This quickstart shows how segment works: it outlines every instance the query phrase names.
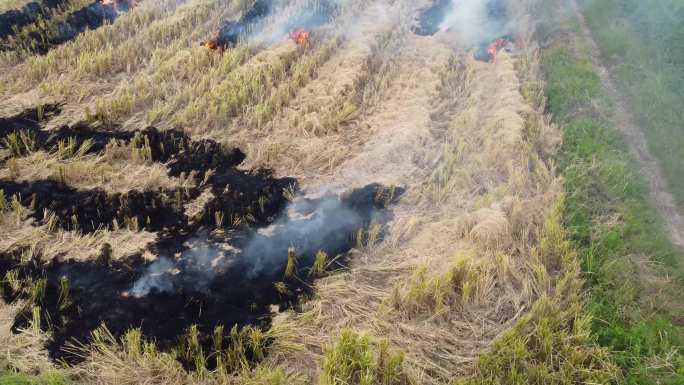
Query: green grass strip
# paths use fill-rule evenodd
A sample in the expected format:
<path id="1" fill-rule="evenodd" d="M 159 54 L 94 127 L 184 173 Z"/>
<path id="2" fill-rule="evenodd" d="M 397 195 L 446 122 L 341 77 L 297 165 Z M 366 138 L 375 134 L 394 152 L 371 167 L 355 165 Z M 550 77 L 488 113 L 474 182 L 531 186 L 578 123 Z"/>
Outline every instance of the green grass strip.
<path id="1" fill-rule="evenodd" d="M 625 95 L 640 126 L 644 128 L 650 149 L 660 162 L 672 192 L 684 213 L 684 114 L 684 22 L 684 1 L 680 0 L 583 0 L 585 18 L 621 92 Z"/>
<path id="2" fill-rule="evenodd" d="M 57 371 L 50 371 L 39 375 L 32 375 L 4 372 L 0 372 L 0 385 L 66 385 L 69 383 L 64 376 Z"/>
<path id="3" fill-rule="evenodd" d="M 568 48 L 562 47 L 549 50 L 544 54 L 543 67 L 547 82 L 548 105 L 558 124 L 563 127 L 564 141 L 558 157 L 559 171 L 563 174 L 566 198 L 562 221 L 580 254 L 590 294 L 588 309 L 593 318 L 592 331 L 598 343 L 612 351 L 613 360 L 622 370 L 625 384 L 684 384 L 683 331 L 672 323 L 681 316 L 668 307 L 670 292 L 651 293 L 653 277 L 680 276 L 678 262 L 681 257 L 668 240 L 662 222 L 651 203 L 645 183 L 618 132 L 606 122 L 599 119 L 598 101 L 603 99 L 599 79 L 589 61 L 573 56 Z M 675 291 L 682 286 L 676 282 L 661 289 Z"/>

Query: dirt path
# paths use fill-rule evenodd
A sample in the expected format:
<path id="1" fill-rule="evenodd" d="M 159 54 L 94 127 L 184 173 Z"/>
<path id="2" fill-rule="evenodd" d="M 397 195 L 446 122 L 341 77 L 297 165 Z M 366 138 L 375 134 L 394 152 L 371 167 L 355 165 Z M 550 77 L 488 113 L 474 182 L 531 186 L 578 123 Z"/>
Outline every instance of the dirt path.
<path id="1" fill-rule="evenodd" d="M 619 92 L 609 71 L 602 63 L 600 51 L 583 16 L 576 2 L 572 0 L 571 4 L 581 26 L 584 39 L 589 45 L 591 60 L 601 80 L 603 87 L 609 96 L 614 102 L 614 113 L 613 120 L 616 126 L 622 133 L 630 148 L 631 152 L 639 164 L 641 174 L 646 178 L 651 196 L 656 204 L 657 211 L 664 220 L 669 237 L 673 243 L 684 249 L 684 219 L 680 214 L 672 194 L 668 190 L 667 183 L 657 159 L 651 153 L 648 148 L 648 144 L 643 128 L 638 126 L 635 118 L 630 111 L 628 102 Z"/>

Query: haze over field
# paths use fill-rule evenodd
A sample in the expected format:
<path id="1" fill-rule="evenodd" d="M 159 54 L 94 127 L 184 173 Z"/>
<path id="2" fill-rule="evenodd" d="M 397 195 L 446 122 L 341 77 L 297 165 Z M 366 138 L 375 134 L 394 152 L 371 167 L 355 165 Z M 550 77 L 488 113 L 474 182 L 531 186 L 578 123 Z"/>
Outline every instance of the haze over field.
<path id="1" fill-rule="evenodd" d="M 684 384 L 684 341 L 681 292 L 684 249 L 684 140 L 681 123 L 684 77 L 684 1 L 675 0 L 269 0 L 0 0 L 0 347 L 0 384 L 158 384 L 345 384 Z"/>

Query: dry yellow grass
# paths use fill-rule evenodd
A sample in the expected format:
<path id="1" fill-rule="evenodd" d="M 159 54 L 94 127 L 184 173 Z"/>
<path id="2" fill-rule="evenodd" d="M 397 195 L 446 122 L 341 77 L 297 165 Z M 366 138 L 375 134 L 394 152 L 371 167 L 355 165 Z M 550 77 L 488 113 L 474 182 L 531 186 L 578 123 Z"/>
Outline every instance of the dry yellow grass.
<path id="1" fill-rule="evenodd" d="M 393 100 L 384 100 L 378 112 L 367 119 L 378 127 L 362 152 L 339 167 L 333 179 L 349 185 L 378 180 L 405 184 L 408 190 L 384 241 L 379 246 L 358 252 L 349 273 L 323 279 L 316 284 L 316 298 L 308 303 L 305 313 L 281 314 L 274 323 L 281 328 L 296 330 L 296 339 L 305 346 L 299 351 L 279 350 L 279 338 L 275 343 L 274 362 L 299 363 L 302 371 L 315 378 L 322 348 L 344 326 L 388 337 L 393 345 L 406 353 L 406 369 L 418 383 L 443 383 L 456 374 L 466 374 L 472 367 L 476 355 L 512 324 L 553 284 L 553 272 L 535 248 L 548 209 L 555 200 L 558 188 L 546 156 L 553 153 L 558 142 L 558 133 L 543 117 L 543 105 L 531 103 L 522 94 L 524 77 L 519 65 L 527 60 L 531 70 L 535 64 L 531 49 L 516 59 L 503 54 L 495 65 L 466 60 L 435 60 L 434 55 L 441 50 L 417 37 L 410 37 L 399 65 L 407 73 L 437 73 L 433 81 L 423 77 L 419 82 L 428 94 L 420 99 L 416 87 L 407 86 L 405 92 L 414 98 L 397 95 L 404 103 L 389 112 Z M 427 58 L 439 68 L 435 71 L 416 57 Z M 538 135 L 526 135 L 531 126 Z"/>
<path id="2" fill-rule="evenodd" d="M 14 200 L 11 206 L 6 208 L 0 212 L 0 235 L 0 253 L 7 255 L 14 255 L 19 254 L 24 263 L 37 257 L 44 262 L 49 262 L 55 259 L 63 261 L 71 260 L 78 261 L 93 261 L 100 255 L 103 246 L 108 243 L 111 247 L 111 259 L 119 259 L 141 253 L 146 250 L 148 245 L 156 240 L 156 235 L 145 231 L 139 231 L 123 228 L 111 231 L 104 229 L 88 234 L 84 234 L 74 231 L 61 230 L 57 226 L 58 218 L 48 211 L 44 213 L 42 224 L 35 223 L 34 219 L 30 217 L 31 211 Z"/>
<path id="3" fill-rule="evenodd" d="M 67 97 L 69 115 L 87 114 L 77 103 L 85 102 L 95 117 L 137 127 L 152 123 L 165 127 L 181 125 L 194 134 L 242 146 L 248 154 L 248 167 L 270 166 L 277 174 L 300 177 L 306 192 L 340 191 L 374 182 L 407 187 L 383 238 L 376 244 L 362 244 L 354 251 L 350 271 L 323 277 L 315 283 L 315 297 L 303 304 L 303 311 L 278 314 L 268 335 L 273 338 L 268 357 L 260 368 L 223 378 L 216 373 L 185 373 L 174 360 L 152 348 L 139 352 L 103 333 L 101 342 L 88 348 L 85 362 L 68 370 L 75 376 L 97 384 L 134 384 L 142 378 L 153 384 L 318 382 L 324 365 L 323 356 L 346 328 L 366 331 L 388 341 L 390 348 L 405 352 L 404 371 L 417 384 L 448 383 L 455 376 L 473 372 L 475 358 L 544 296 L 558 287 L 554 267 L 562 254 L 540 243 L 549 209 L 558 198 L 558 185 L 550 160 L 559 142 L 559 134 L 544 115 L 543 92 L 523 0 L 515 2 L 521 11 L 515 15 L 524 44 L 519 55 L 501 54 L 496 64 L 477 62 L 452 46 L 448 33 L 424 38 L 409 33 L 409 23 L 426 1 L 354 1 L 316 45 L 304 51 L 287 40 L 261 51 L 241 46 L 217 56 L 194 44 L 244 3 L 193 0 L 184 7 L 142 6 L 110 26 L 91 32 L 41 58 L 29 58 L 10 71 L 0 87 L 6 99 L 42 84 L 42 97 Z M 93 258 L 92 251 L 107 241 L 118 258 L 140 250 L 154 235 L 123 230 L 83 235 L 46 228 L 8 214 L 6 243 L 0 243 L 0 250 L 31 248 L 32 243 L 44 258 L 59 256 L 67 246 L 81 259 Z M 67 183 L 80 188 L 103 187 L 111 191 L 141 188 L 180 186 L 182 181 L 162 176 L 158 166 L 100 155 L 71 161 L 113 176 L 109 181 L 75 176 Z M 3 168 L 1 176 L 24 180 L 53 177 L 64 161 L 40 151 L 15 161 L 14 171 Z M 188 217 L 197 217 L 211 196 L 207 194 L 185 207 Z M 386 8 L 397 12 L 380 17 Z M 355 35 L 344 28 L 355 25 Z M 59 68 L 68 69 L 62 78 Z"/>
<path id="4" fill-rule="evenodd" d="M 168 176 L 166 167 L 158 163 L 137 163 L 129 159 L 120 159 L 111 163 L 107 155 L 87 156 L 64 160 L 56 155 L 42 151 L 38 151 L 28 156 L 8 160 L 8 167 L 0 170 L 0 178 L 22 182 L 30 182 L 42 180 L 54 180 L 62 182 L 74 188 L 86 190 L 99 188 L 109 193 L 124 193 L 132 190 L 149 191 L 161 189 L 170 190 L 186 187 L 191 187 L 194 182 L 190 179 L 181 180 L 177 178 Z"/>
<path id="5" fill-rule="evenodd" d="M 52 368 L 52 364 L 48 358 L 47 351 L 43 348 L 49 337 L 49 336 L 41 330 L 39 326 L 33 325 L 16 333 L 11 330 L 14 323 L 15 317 L 25 304 L 21 300 L 10 304 L 6 304 L 0 301 L 0 347 L 0 364 L 2 368 L 7 368 L 25 373 L 38 373 Z"/>
<path id="6" fill-rule="evenodd" d="M 167 168 L 162 164 L 152 162 L 150 146 L 132 141 L 128 143 L 118 140 L 113 140 L 108 143 L 103 151 L 97 154 L 88 154 L 93 142 L 86 140 L 80 144 L 73 138 L 61 140 L 50 151 L 40 150 L 36 151 L 31 143 L 31 136 L 20 130 L 18 137 L 24 137 L 23 148 L 17 148 L 7 153 L 4 167 L 0 169 L 0 178 L 21 182 L 32 182 L 44 180 L 54 180 L 75 188 L 84 190 L 101 189 L 109 193 L 125 193 L 129 191 L 174 190 L 194 187 L 194 177 L 183 174 L 179 177 L 169 177 Z M 14 137 L 11 133 L 4 142 L 13 143 L 9 138 Z"/>
<path id="7" fill-rule="evenodd" d="M 17 66 L 4 78 L 4 84 L 13 85 L 15 91 L 28 90 L 42 80 L 57 73 L 64 68 L 74 69 L 78 68 L 77 63 L 87 62 L 93 54 L 104 47 L 111 46 L 118 46 L 137 33 L 146 31 L 145 27 L 157 20 L 161 19 L 173 13 L 176 7 L 176 2 L 169 1 L 160 3 L 150 3 L 144 4 L 119 18 L 111 25 L 81 34 L 75 40 L 54 49 L 45 56 L 31 56 L 24 62 Z M 25 84 L 16 84 L 17 80 L 25 81 Z"/>
<path id="8" fill-rule="evenodd" d="M 9 103 L 26 98 L 22 93 L 43 98 L 74 102 L 80 104 L 86 102 L 94 95 L 108 93 L 119 83 L 127 83 L 131 75 L 143 69 L 149 64 L 158 64 L 176 54 L 179 50 L 196 44 L 213 27 L 204 24 L 212 17 L 215 25 L 226 11 L 230 11 L 225 2 L 197 0 L 183 4 L 174 1 L 146 2 L 121 16 L 113 24 L 83 33 L 73 41 L 58 47 L 43 56 L 31 56 L 16 65 L 16 59 L 5 59 L 6 74 L 0 83 L 0 94 L 4 94 Z M 82 106 L 78 112 L 74 111 L 77 117 L 83 117 Z"/>
<path id="9" fill-rule="evenodd" d="M 332 57 L 317 69 L 318 76 L 296 92 L 294 99 L 255 135 L 251 132 L 237 131 L 240 142 L 248 149 L 248 167 L 271 167 L 284 175 L 293 175 L 299 178 L 316 178 L 331 171 L 351 155 L 354 147 L 363 143 L 369 136 L 368 126 L 361 123 L 363 114 L 367 113 L 387 87 L 396 72 L 392 65 L 402 40 L 408 33 L 407 20 L 401 20 L 402 11 L 387 12 L 387 4 L 380 3 L 364 5 L 364 12 L 356 17 L 352 26 L 342 22 L 340 28 L 350 34 L 344 36 L 344 41 Z M 347 32 L 352 27 L 354 32 Z"/>
<path id="10" fill-rule="evenodd" d="M 1 1 L 0 2 L 0 13 L 2 13 L 6 12 L 10 10 L 15 10 L 19 9 L 28 3 L 32 1 L 33 0 L 3 0 Z"/>
<path id="11" fill-rule="evenodd" d="M 52 51 L 44 58 L 30 57 L 26 62 L 11 68 L 0 90 L 6 90 L 7 103 L 20 103 L 27 98 L 37 97 L 67 101 L 66 113 L 72 120 L 90 116 L 106 121 L 124 122 L 133 129 L 152 123 L 163 127 L 183 125 L 191 132 L 206 132 L 207 128 L 221 128 L 245 108 L 251 107 L 250 119 L 257 122 L 273 113 L 295 88 L 301 86 L 303 75 L 310 74 L 319 61 L 327 59 L 326 45 L 306 55 L 292 52 L 297 46 L 285 38 L 268 49 L 241 45 L 221 56 L 198 45 L 224 20 L 231 18 L 248 4 L 244 2 L 197 0 L 182 5 L 166 4 L 142 6 L 116 20 L 112 26 L 85 33 L 73 42 Z M 303 8 L 316 6 L 319 0 L 299 0 L 292 6 Z M 255 66 L 233 71 L 256 53 Z M 262 81 L 275 76 L 270 88 Z M 118 40 L 121 34 L 131 35 L 129 40 Z M 115 35 L 116 39 L 104 40 L 107 35 Z M 292 65 L 292 73 L 282 73 Z M 281 81 L 291 85 L 277 87 Z M 85 113 L 82 104 L 88 105 Z M 264 66 L 269 63 L 275 67 Z"/>
<path id="12" fill-rule="evenodd" d="M 14 26 L 17 32 L 3 39 L 2 44 L 10 49 L 4 49 L 1 55 L 3 61 L 15 61 L 25 56 L 30 54 L 35 46 L 36 36 L 40 36 L 40 39 L 47 39 L 53 34 L 57 33 L 60 24 L 64 22 L 70 15 L 92 4 L 91 0 L 69 0 L 64 2 L 53 8 L 48 8 L 43 4 L 39 3 L 45 16 L 38 16 L 35 21 L 24 26 Z"/>

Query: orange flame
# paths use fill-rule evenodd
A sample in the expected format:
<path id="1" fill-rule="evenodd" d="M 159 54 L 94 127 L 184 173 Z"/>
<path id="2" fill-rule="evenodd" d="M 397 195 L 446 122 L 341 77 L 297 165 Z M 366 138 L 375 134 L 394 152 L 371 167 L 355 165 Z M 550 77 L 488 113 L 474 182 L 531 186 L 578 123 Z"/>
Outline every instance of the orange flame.
<path id="1" fill-rule="evenodd" d="M 206 41 L 202 42 L 201 44 L 207 48 L 211 50 L 223 50 L 223 48 L 219 42 L 219 34 L 220 33 L 216 32 Z"/>
<path id="2" fill-rule="evenodd" d="M 496 59 L 498 51 L 503 48 L 508 44 L 507 40 L 503 38 L 498 38 L 495 40 L 488 46 L 487 51 L 490 56 L 490 62 L 492 63 L 496 63 Z"/>
<path id="3" fill-rule="evenodd" d="M 204 41 L 204 46 L 212 50 L 217 50 L 219 47 L 218 43 L 216 39 L 212 38 L 205 42 Z"/>
<path id="4" fill-rule="evenodd" d="M 309 43 L 310 37 L 310 33 L 308 32 L 303 28 L 296 28 L 290 32 L 290 37 L 297 45 L 301 46 L 305 46 Z"/>

